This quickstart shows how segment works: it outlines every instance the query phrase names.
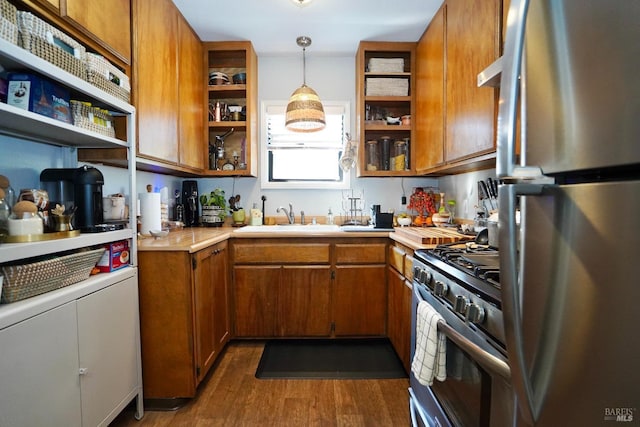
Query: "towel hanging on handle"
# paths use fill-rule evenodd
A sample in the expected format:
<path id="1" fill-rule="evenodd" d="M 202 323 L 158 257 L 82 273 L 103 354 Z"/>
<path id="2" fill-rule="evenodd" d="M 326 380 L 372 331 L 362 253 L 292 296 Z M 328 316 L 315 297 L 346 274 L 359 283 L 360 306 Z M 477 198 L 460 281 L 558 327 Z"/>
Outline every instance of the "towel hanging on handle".
<path id="1" fill-rule="evenodd" d="M 432 385 L 434 379 L 441 381 L 446 380 L 446 336 L 438 331 L 437 325 L 439 321 L 445 322 L 443 318 L 430 304 L 425 301 L 418 302 L 416 317 L 416 347 L 414 357 L 412 361 L 411 370 L 420 383 L 426 386 Z"/>

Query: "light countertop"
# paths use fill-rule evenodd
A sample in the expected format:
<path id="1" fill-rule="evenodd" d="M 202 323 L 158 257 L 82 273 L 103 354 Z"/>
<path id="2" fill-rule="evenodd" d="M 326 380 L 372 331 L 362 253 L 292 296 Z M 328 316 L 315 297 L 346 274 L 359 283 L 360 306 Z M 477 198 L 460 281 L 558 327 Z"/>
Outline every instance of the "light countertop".
<path id="1" fill-rule="evenodd" d="M 307 231 L 293 230 L 289 231 L 275 230 L 271 233 L 266 229 L 272 226 L 264 226 L 266 230 L 255 232 L 238 231 L 241 228 L 227 227 L 195 227 L 172 231 L 165 237 L 156 238 L 144 236 L 138 238 L 138 251 L 187 251 L 192 253 L 231 238 L 298 238 L 303 237 L 314 238 L 322 237 L 343 238 L 373 238 L 388 237 L 395 233 L 387 231 L 352 231 L 348 232 L 331 230 L 324 231 L 320 230 Z"/>
<path id="2" fill-rule="evenodd" d="M 187 251 L 191 253 L 198 251 L 230 238 L 234 230 L 232 227 L 194 227 L 177 230 L 173 230 L 165 237 L 156 238 L 143 236 L 138 238 L 138 251 Z"/>

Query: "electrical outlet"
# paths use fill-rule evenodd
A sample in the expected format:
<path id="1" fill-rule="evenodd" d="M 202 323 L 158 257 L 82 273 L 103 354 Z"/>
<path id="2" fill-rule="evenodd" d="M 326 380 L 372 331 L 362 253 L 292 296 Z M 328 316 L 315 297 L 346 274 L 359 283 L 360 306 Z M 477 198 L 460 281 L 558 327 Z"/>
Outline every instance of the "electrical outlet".
<path id="1" fill-rule="evenodd" d="M 401 199 L 401 203 L 402 205 L 406 205 L 407 204 L 407 200 L 406 196 L 402 196 Z"/>

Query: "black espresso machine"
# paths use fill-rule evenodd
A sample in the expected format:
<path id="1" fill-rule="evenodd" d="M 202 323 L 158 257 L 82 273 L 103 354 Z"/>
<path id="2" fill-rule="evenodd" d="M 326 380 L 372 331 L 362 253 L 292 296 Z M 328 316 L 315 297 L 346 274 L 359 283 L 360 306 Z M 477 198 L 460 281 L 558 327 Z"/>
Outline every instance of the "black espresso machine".
<path id="1" fill-rule="evenodd" d="M 72 226 L 82 232 L 98 232 L 111 231 L 124 228 L 122 223 L 106 224 L 103 219 L 102 190 L 104 179 L 102 174 L 97 168 L 86 165 L 78 168 L 51 168 L 43 170 L 40 175 L 41 187 L 48 192 L 51 207 L 57 204 L 64 205 L 66 210 L 75 210 Z"/>

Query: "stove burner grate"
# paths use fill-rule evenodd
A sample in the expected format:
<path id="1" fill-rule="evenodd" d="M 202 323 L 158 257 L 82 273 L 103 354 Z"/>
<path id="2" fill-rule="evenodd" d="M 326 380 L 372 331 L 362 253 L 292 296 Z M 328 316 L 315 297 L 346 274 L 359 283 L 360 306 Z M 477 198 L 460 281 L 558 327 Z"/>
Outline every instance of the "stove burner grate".
<path id="1" fill-rule="evenodd" d="M 499 254 L 497 250 L 485 246 L 469 244 L 446 245 L 441 245 L 429 251 L 432 255 L 448 264 L 497 288 L 500 288 L 499 279 Z"/>

